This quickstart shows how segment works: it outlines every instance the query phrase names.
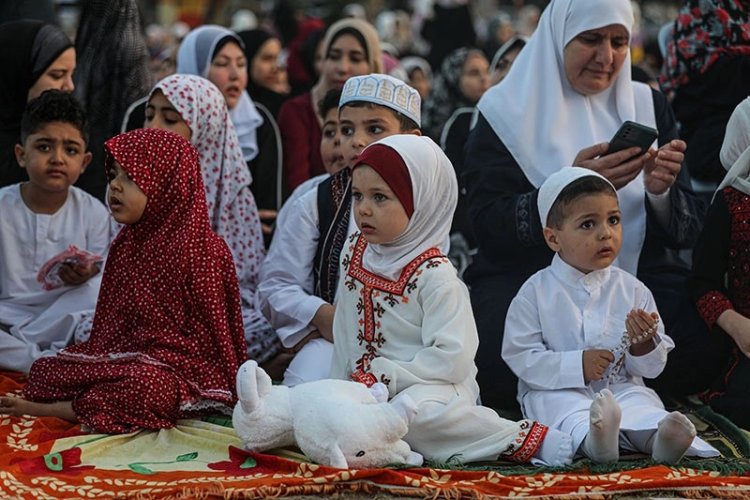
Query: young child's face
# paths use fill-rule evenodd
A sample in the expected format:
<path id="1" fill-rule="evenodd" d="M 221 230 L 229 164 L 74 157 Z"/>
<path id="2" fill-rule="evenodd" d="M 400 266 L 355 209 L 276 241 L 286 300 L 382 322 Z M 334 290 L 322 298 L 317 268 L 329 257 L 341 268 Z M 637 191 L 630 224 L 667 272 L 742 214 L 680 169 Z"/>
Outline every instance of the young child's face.
<path id="1" fill-rule="evenodd" d="M 622 236 L 621 215 L 617 198 L 614 194 L 604 193 L 596 193 L 582 196 L 576 199 L 565 208 L 565 217 L 561 228 L 546 227 L 543 232 L 548 245 L 554 251 L 567 263 L 584 273 L 605 268 L 612 264 L 619 252 Z"/>
<path id="2" fill-rule="evenodd" d="M 322 135 L 320 149 L 322 159 L 326 170 L 329 174 L 333 174 L 341 170 L 345 165 L 344 158 L 341 149 L 341 136 L 339 128 L 338 113 L 338 108 L 332 108 L 326 113 L 322 130 Z"/>
<path id="3" fill-rule="evenodd" d="M 402 133 L 400 123 L 394 112 L 387 108 L 377 105 L 369 106 L 357 107 L 345 106 L 339 110 L 339 126 L 341 134 L 341 149 L 345 164 L 351 167 L 363 149 L 368 145 L 380 139 Z"/>
<path id="4" fill-rule="evenodd" d="M 140 220 L 145 210 L 147 202 L 147 197 L 143 192 L 130 178 L 117 161 L 113 161 L 110 169 L 107 173 L 109 182 L 108 204 L 114 219 L 121 224 L 134 224 Z"/>
<path id="5" fill-rule="evenodd" d="M 165 96 L 161 90 L 156 90 L 153 93 L 145 109 L 145 115 L 144 128 L 152 128 L 168 130 L 176 133 L 190 142 L 192 131 L 179 113 Z"/>
<path id="6" fill-rule="evenodd" d="M 46 193 L 67 192 L 70 186 L 76 182 L 91 160 L 91 153 L 86 152 L 86 144 L 80 130 L 72 124 L 64 122 L 49 122 L 42 125 L 37 131 L 28 135 L 23 145 L 15 145 L 15 153 L 19 165 L 27 171 L 29 178 L 29 185 L 31 189 Z"/>
<path id="7" fill-rule="evenodd" d="M 360 165 L 353 172 L 352 181 L 353 211 L 356 224 L 368 242 L 376 244 L 386 244 L 393 241 L 404 232 L 409 222 L 409 218 L 404 208 L 399 200 L 382 177 L 368 165 Z"/>

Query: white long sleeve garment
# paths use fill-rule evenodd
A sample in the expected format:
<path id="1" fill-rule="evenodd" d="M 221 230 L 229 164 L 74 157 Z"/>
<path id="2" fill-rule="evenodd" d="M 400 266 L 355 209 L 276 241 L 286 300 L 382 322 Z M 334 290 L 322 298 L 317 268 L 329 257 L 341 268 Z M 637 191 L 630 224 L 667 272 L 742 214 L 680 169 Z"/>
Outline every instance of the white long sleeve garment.
<path id="1" fill-rule="evenodd" d="M 20 194 L 20 183 L 0 189 L 0 285 L 0 322 L 6 331 L 0 333 L 0 368 L 27 371 L 34 360 L 41 356 L 52 354 L 70 343 L 77 325 L 83 316 L 90 315 L 95 307 L 101 278 L 101 273 L 79 286 L 65 286 L 49 291 L 44 290 L 36 278 L 39 269 L 51 258 L 73 245 L 99 255 L 105 255 L 109 245 L 109 215 L 102 203 L 78 188 L 71 187 L 66 201 L 56 213 L 50 215 L 33 213 L 25 204 Z"/>
<path id="2" fill-rule="evenodd" d="M 589 349 L 607 349 L 615 352 L 623 337 L 627 313 L 633 309 L 642 309 L 647 312 L 658 312 L 651 292 L 634 276 L 614 266 L 584 274 L 555 256 L 551 265 L 532 276 L 521 288 L 511 304 L 507 315 L 502 350 L 503 359 L 519 378 L 518 400 L 525 416 L 572 435 L 576 448 L 584 440 L 589 424 L 589 409 L 595 393 L 607 386 L 611 390 L 622 410 L 621 431 L 656 430 L 658 422 L 668 414 L 657 394 L 644 385 L 643 378 L 655 378 L 663 370 L 670 350 L 674 348 L 674 341 L 665 334 L 663 324 L 659 322 L 655 349 L 643 356 L 634 356 L 627 352 L 622 368 L 610 378 L 585 384 L 583 374 L 582 352 Z M 706 456 L 717 455 L 716 450 L 697 437 L 687 454 Z"/>

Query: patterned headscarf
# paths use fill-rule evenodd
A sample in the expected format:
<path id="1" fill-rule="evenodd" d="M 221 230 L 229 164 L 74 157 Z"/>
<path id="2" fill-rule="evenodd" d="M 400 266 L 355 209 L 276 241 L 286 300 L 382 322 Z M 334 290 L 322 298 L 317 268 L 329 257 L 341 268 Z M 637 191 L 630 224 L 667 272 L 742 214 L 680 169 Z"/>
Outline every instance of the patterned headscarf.
<path id="1" fill-rule="evenodd" d="M 152 91 L 160 90 L 174 107 L 192 131 L 191 141 L 200 154 L 200 168 L 206 195 L 206 200 L 211 228 L 226 241 L 234 257 L 242 299 L 244 321 L 250 347 L 255 344 L 251 332 L 269 330 L 270 327 L 260 311 L 254 307 L 254 298 L 260 265 L 264 256 L 264 246 L 257 207 L 250 188 L 251 174 L 243 158 L 233 124 L 228 112 L 224 98 L 218 88 L 209 81 L 197 75 L 170 75 L 158 82 Z M 257 352 L 255 358 L 262 357 L 263 353 Z"/>
<path id="2" fill-rule="evenodd" d="M 470 102 L 463 94 L 460 89 L 460 81 L 466 61 L 475 54 L 480 54 L 484 57 L 483 53 L 477 49 L 465 48 L 459 48 L 450 53 L 443 61 L 440 72 L 435 76 L 430 94 L 425 102 L 422 118 L 422 128 L 425 134 L 439 141 L 443 127 L 450 117 L 458 108 L 475 106 L 476 102 Z"/>
<path id="3" fill-rule="evenodd" d="M 675 90 L 708 71 L 717 60 L 726 55 L 750 55 L 750 8 L 747 1 L 729 0 L 686 0 L 674 24 L 671 40 L 668 44 L 663 73 L 660 77 L 660 85 L 665 92 Z"/>
<path id="4" fill-rule="evenodd" d="M 112 244 L 104 272 L 91 335 L 88 341 L 61 351 L 59 357 L 81 361 L 116 362 L 125 357 L 173 369 L 204 401 L 181 401 L 181 406 L 208 405 L 207 400 L 228 406 L 235 402 L 235 374 L 246 357 L 238 286 L 231 254 L 223 240 L 210 230 L 196 150 L 184 139 L 169 131 L 154 129 L 139 129 L 114 137 L 105 143 L 107 167 L 115 160 L 147 197 L 146 208 L 140 220 L 133 225 L 125 226 Z"/>

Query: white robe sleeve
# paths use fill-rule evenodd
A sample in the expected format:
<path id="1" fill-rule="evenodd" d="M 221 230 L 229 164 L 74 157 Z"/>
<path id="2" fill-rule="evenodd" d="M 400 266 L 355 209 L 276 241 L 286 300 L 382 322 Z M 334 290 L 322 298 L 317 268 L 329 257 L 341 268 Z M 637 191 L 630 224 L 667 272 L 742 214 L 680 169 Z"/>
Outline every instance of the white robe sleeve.
<path id="1" fill-rule="evenodd" d="M 327 302 L 313 294 L 313 268 L 319 237 L 317 206 L 317 189 L 313 189 L 289 206 L 283 224 L 278 226 L 269 251 L 261 267 L 258 294 L 260 308 L 275 330 L 285 347 L 292 347 L 315 328 L 310 323 L 318 309 Z"/>
<path id="2" fill-rule="evenodd" d="M 511 302 L 506 319 L 502 350 L 502 357 L 514 373 L 533 390 L 551 390 L 571 388 L 582 388 L 586 386 L 583 373 L 582 350 L 562 351 L 558 352 L 550 350 L 545 343 L 539 318 L 538 305 L 530 301 L 533 297 L 521 296 L 525 286 Z"/>
<path id="3" fill-rule="evenodd" d="M 468 292 L 465 286 L 454 274 L 450 280 L 431 280 L 423 286 L 419 299 L 423 314 L 422 331 L 422 342 L 424 347 L 416 352 L 412 359 L 405 361 L 377 357 L 371 361 L 371 371 L 379 381 L 382 375 L 389 380 L 389 392 L 392 397 L 414 384 L 458 384 L 473 376 L 474 359 L 478 344 L 478 335 L 470 304 Z"/>

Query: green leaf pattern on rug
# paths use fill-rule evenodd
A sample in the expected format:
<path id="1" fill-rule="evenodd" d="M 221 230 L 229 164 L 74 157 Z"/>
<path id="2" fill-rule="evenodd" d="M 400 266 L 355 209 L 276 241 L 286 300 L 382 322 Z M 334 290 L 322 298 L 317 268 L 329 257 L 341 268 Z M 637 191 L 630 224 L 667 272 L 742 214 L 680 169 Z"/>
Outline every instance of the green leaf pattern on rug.
<path id="1" fill-rule="evenodd" d="M 247 457 L 244 462 L 240 465 L 240 468 L 243 469 L 252 468 L 256 466 L 257 464 L 256 460 L 251 457 Z"/>
<path id="2" fill-rule="evenodd" d="M 129 469 L 137 473 L 147 475 L 155 474 L 156 472 L 145 465 L 166 464 L 171 464 L 175 463 L 193 461 L 199 456 L 199 452 L 192 452 L 177 456 L 174 461 L 150 462 L 140 462 L 128 464 Z"/>

